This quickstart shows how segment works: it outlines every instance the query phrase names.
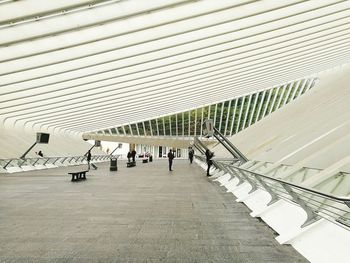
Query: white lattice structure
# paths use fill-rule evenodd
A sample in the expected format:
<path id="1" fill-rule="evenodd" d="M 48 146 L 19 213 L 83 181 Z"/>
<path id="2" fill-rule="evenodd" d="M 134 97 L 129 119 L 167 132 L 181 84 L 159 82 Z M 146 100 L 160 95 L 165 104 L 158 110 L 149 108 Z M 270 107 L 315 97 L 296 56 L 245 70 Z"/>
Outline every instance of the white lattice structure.
<path id="1" fill-rule="evenodd" d="M 35 132 L 47 132 L 51 134 L 49 145 L 39 145 L 46 155 L 83 155 L 91 146 L 81 139 L 99 139 L 153 145 L 186 148 L 196 135 L 200 135 L 204 118 L 213 118 L 215 127 L 231 138 L 232 142 L 250 158 L 246 168 L 305 186 L 335 194 L 349 196 L 350 145 L 349 138 L 349 67 L 350 1 L 334 0 L 317 1 L 289 0 L 276 1 L 224 0 L 155 0 L 151 1 L 133 0 L 128 1 L 114 0 L 62 0 L 58 1 L 30 0 L 20 1 L 0 0 L 0 164 L 4 172 L 7 158 L 17 158 L 35 141 Z M 282 235 L 278 241 L 290 243 L 314 262 L 344 262 L 349 257 L 345 254 L 350 243 L 348 230 L 341 231 L 323 222 L 308 226 L 307 231 L 300 231 L 299 224 L 303 220 L 297 209 L 292 206 L 278 207 L 270 213 L 264 210 L 266 193 L 259 191 L 260 195 L 250 196 L 248 185 L 235 192 L 232 181 L 229 188 L 254 211 L 252 215 L 259 215 Z M 227 152 L 220 146 L 212 146 L 217 156 L 227 157 Z M 280 218 L 282 214 L 290 215 L 284 223 Z M 97 149 L 94 154 L 104 154 Z M 324 236 L 331 237 L 326 243 Z M 28 156 L 33 156 L 36 147 Z M 334 239 L 331 233 L 338 233 Z M 216 141 L 208 140 L 207 145 Z"/>
<path id="2" fill-rule="evenodd" d="M 305 187 L 336 196 L 349 197 L 350 193 L 350 126 L 349 95 L 350 67 L 346 66 L 333 71 L 326 72 L 318 76 L 320 81 L 316 87 L 306 95 L 260 122 L 232 137 L 231 141 L 249 157 L 250 161 L 242 166 L 252 171 L 283 180 Z M 350 242 L 350 232 L 347 227 L 329 222 L 325 220 L 320 220 L 304 228 L 299 227 L 305 219 L 305 214 L 302 209 L 281 200 L 267 207 L 270 197 L 266 191 L 259 190 L 249 195 L 250 187 L 248 183 L 236 188 L 236 183 L 225 181 L 224 185 L 241 201 L 247 204 L 252 210 L 252 215 L 260 217 L 279 233 L 277 240 L 283 244 L 287 243 L 292 245 L 296 248 L 312 262 L 347 262 L 347 252 L 346 248 Z M 220 145 L 213 148 L 217 156 L 227 156 L 227 150 Z M 343 215 L 350 215 L 350 209 L 342 211 Z M 334 208 L 326 206 L 328 214 Z M 322 200 L 321 207 L 328 203 Z M 349 226 L 350 222 L 343 222 Z"/>

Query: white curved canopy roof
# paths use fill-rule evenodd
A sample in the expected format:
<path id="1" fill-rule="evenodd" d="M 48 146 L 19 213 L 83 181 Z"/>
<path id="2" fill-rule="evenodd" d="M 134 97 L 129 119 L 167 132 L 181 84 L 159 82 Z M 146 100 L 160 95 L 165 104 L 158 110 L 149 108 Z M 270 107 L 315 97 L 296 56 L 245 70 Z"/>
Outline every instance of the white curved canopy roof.
<path id="1" fill-rule="evenodd" d="M 98 130 L 178 112 L 229 99 L 307 76 L 350 61 L 350 1 L 309 1 L 287 0 L 280 1 L 216 0 L 191 1 L 181 0 L 154 0 L 150 1 L 136 0 L 101 0 L 97 1 L 75 0 L 59 0 L 54 1 L 34 0 L 14 1 L 0 0 L 0 115 L 5 124 L 14 124 L 37 128 L 56 128 L 79 132 Z"/>

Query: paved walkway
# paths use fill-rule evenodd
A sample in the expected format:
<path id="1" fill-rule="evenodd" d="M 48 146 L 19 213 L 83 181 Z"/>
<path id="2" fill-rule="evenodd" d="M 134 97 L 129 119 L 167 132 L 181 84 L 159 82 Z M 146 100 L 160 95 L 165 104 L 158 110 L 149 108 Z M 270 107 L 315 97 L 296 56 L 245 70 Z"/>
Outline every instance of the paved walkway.
<path id="1" fill-rule="evenodd" d="M 126 168 L 124 162 L 119 162 L 119 172 L 110 172 L 107 164 L 99 164 L 99 169 L 90 172 L 86 181 L 72 183 L 67 173 L 75 168 L 62 168 L 5 175 L 0 175 L 0 262 L 225 262 L 307 262 L 292 247 L 278 244 L 271 229 L 262 222 L 249 216 L 249 209 L 242 204 L 234 202 L 232 194 L 228 194 L 214 182 L 205 177 L 203 172 L 196 164 L 190 165 L 186 161 L 174 160 L 174 172 L 168 172 L 165 159 L 147 164 L 140 163 L 135 168 Z"/>

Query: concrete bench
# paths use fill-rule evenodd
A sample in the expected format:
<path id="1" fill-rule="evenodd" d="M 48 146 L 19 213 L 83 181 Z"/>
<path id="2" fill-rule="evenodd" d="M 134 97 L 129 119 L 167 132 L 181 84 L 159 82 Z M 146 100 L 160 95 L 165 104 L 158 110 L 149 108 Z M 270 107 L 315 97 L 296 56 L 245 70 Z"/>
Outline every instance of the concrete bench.
<path id="1" fill-rule="evenodd" d="M 89 171 L 85 170 L 87 171 L 71 172 L 67 174 L 70 174 L 72 177 L 71 181 L 73 182 L 82 180 L 86 180 L 86 173 Z"/>

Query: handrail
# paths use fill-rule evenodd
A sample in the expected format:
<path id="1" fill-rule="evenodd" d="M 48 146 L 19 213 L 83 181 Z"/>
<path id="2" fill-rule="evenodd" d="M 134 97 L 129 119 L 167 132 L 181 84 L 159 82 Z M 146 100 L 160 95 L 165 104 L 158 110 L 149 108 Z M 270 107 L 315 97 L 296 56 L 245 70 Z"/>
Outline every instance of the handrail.
<path id="1" fill-rule="evenodd" d="M 228 151 L 235 157 L 240 159 L 244 162 L 248 162 L 248 158 L 236 147 L 214 126 L 213 127 L 213 135 Z"/>
<path id="2" fill-rule="evenodd" d="M 264 190 L 270 194 L 271 198 L 270 202 L 266 205 L 268 206 L 281 199 L 298 205 L 306 212 L 307 218 L 301 227 L 307 226 L 321 218 L 328 220 L 333 223 L 337 224 L 349 230 L 350 226 L 350 219 L 349 215 L 350 211 L 350 197 L 342 196 L 337 196 L 299 185 L 290 182 L 275 178 L 237 166 L 232 162 L 213 160 L 214 165 L 216 162 L 216 167 L 225 172 L 238 179 L 236 186 L 246 182 L 252 186 L 251 190 L 247 193 L 249 194 L 257 190 L 258 187 Z M 202 155 L 194 155 L 204 163 L 206 158 Z M 330 204 L 326 202 L 333 202 L 337 204 Z M 339 206 L 341 205 L 348 208 L 345 209 Z"/>
<path id="3" fill-rule="evenodd" d="M 64 164 L 65 161 L 69 160 L 68 163 L 71 163 L 73 160 L 78 163 L 83 163 L 83 161 L 87 158 L 83 155 L 79 156 L 76 155 L 72 156 L 53 156 L 37 157 L 23 158 L 25 159 L 18 158 L 14 158 L 0 159 L 0 168 L 7 170 L 7 168 L 11 163 L 11 167 L 17 167 L 21 168 L 21 166 L 28 165 L 34 166 L 38 164 L 42 165 L 46 165 L 47 163 L 52 164 L 56 163 L 59 159 L 60 161 L 61 159 L 60 164 Z M 94 155 L 91 157 L 91 161 L 101 161 L 109 159 L 113 157 L 114 158 L 118 158 L 121 156 L 119 155 Z"/>
<path id="4" fill-rule="evenodd" d="M 329 199 L 333 199 L 344 202 L 350 202 L 350 198 L 343 196 L 336 196 L 324 193 L 324 192 L 317 191 L 313 189 L 305 187 L 288 182 L 277 178 L 275 178 L 268 176 L 252 171 L 236 166 L 233 166 L 237 169 L 253 174 L 281 183 L 298 188 L 302 190 L 311 192 L 318 195 L 329 198 Z"/>
<path id="5" fill-rule="evenodd" d="M 265 178 L 294 187 L 303 190 L 311 192 L 315 194 L 326 197 L 330 199 L 335 199 L 339 201 L 346 202 L 350 202 L 350 197 L 342 196 L 336 196 L 328 194 L 309 188 L 305 187 L 286 181 L 276 178 L 275 178 L 259 173 L 243 168 L 239 167 L 235 165 L 232 164 L 230 165 L 237 169 Z M 204 156 L 195 155 L 196 157 L 200 157 L 205 158 Z M 218 160 L 212 159 L 214 161 L 220 161 L 222 160 Z M 223 163 L 223 165 L 227 165 L 229 164 Z M 233 159 L 229 159 L 227 161 L 231 160 Z"/>

